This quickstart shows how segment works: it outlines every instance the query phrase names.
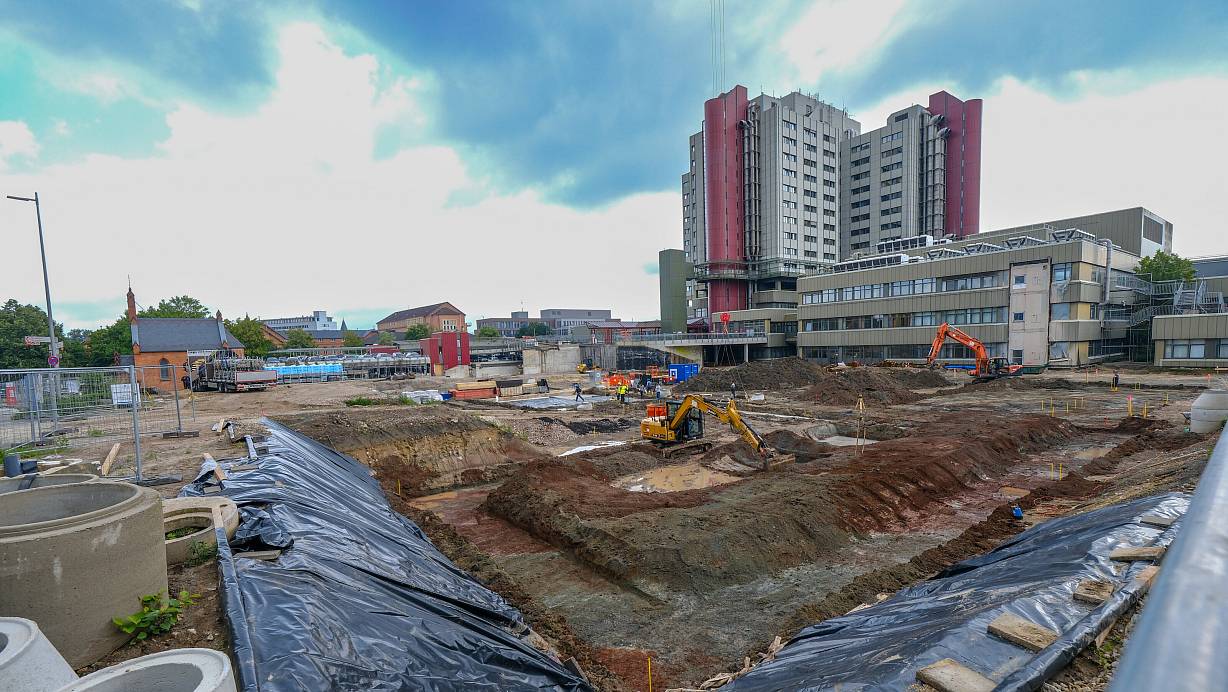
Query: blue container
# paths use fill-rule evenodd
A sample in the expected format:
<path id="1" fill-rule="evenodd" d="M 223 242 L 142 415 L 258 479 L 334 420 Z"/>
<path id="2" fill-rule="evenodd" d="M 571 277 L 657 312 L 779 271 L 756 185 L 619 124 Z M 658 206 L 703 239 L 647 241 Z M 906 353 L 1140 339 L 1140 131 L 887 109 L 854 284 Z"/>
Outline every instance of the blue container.
<path id="1" fill-rule="evenodd" d="M 21 464 L 21 459 L 19 455 L 15 454 L 6 454 L 3 459 L 4 475 L 8 477 L 14 477 L 22 475 Z"/>

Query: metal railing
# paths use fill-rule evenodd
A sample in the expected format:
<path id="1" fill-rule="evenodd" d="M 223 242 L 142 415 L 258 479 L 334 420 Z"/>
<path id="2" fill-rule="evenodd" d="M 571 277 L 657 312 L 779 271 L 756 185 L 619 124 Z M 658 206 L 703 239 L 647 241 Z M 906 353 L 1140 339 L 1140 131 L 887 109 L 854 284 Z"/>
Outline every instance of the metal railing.
<path id="1" fill-rule="evenodd" d="M 689 333 L 677 333 L 628 335 L 614 334 L 614 343 L 641 342 L 680 342 L 700 344 L 711 343 L 742 343 L 750 339 L 765 339 L 767 334 L 761 329 L 737 332 Z"/>
<path id="2" fill-rule="evenodd" d="M 1151 594 L 1138 619 L 1110 688 L 1110 692 L 1197 692 L 1224 688 L 1228 675 L 1228 521 L 1228 433 L 1227 429 L 1221 435 L 1204 470 L 1188 509 L 1181 521 L 1181 529 L 1166 554 Z"/>

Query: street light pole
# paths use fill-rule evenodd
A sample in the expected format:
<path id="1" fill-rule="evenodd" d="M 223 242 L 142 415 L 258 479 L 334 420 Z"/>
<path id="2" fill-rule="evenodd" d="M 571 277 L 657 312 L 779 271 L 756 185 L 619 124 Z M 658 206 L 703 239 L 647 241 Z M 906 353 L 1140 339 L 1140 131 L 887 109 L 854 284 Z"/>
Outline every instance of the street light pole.
<path id="1" fill-rule="evenodd" d="M 28 198 L 9 195 L 8 199 L 20 201 L 33 202 L 35 206 L 39 236 L 40 250 L 44 283 L 46 306 L 46 310 L 50 342 L 49 341 L 50 352 L 55 364 L 51 366 L 59 368 L 59 348 L 56 340 L 49 286 L 43 229 L 41 221 L 41 208 L 37 191 L 32 198 Z"/>

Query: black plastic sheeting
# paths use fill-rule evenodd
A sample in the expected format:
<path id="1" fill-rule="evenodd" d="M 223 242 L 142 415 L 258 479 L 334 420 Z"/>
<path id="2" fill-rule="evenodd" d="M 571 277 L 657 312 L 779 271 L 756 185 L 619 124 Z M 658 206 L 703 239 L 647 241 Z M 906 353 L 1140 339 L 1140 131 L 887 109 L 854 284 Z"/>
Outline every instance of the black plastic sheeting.
<path id="1" fill-rule="evenodd" d="M 213 473 L 203 473 L 180 493 L 185 496 L 227 496 L 243 508 L 234 550 L 286 549 L 272 561 L 231 557 L 231 546 L 219 539 L 223 603 L 230 623 L 240 687 L 246 692 L 286 690 L 590 690 L 587 681 L 518 637 L 529 629 L 518 611 L 459 569 L 432 545 L 417 525 L 393 511 L 366 466 L 273 422 L 263 421 L 270 429 L 269 451 L 253 461 L 243 457 L 221 468 L 256 463 L 256 469 L 230 472 L 220 489 Z"/>
<path id="2" fill-rule="evenodd" d="M 843 691 L 904 690 L 916 684 L 916 670 L 949 657 L 995 681 L 1001 681 L 1033 659 L 1033 653 L 988 634 L 987 624 L 1006 611 L 1058 632 L 1066 632 L 1095 608 L 1071 598 L 1077 583 L 1087 578 L 1122 582 L 1125 563 L 1113 563 L 1106 556 L 1117 547 L 1151 545 L 1164 531 L 1138 522 L 1145 513 L 1178 518 L 1188 506 L 1188 495 L 1168 494 L 1129 502 L 1041 523 L 987 553 L 956 564 L 930 580 L 905 589 L 879 604 L 802 629 L 775 657 L 722 689 L 739 691 L 839 689 Z"/>

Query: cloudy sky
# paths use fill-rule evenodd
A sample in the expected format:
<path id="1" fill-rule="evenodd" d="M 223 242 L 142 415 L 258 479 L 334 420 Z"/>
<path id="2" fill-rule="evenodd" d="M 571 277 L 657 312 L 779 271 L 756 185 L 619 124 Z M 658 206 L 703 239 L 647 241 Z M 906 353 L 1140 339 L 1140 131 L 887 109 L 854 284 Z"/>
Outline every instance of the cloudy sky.
<path id="1" fill-rule="evenodd" d="M 56 317 L 71 327 L 95 327 L 120 313 L 129 276 L 142 304 L 185 292 L 230 315 L 280 316 L 324 308 L 358 328 L 405 306 L 451 300 L 474 318 L 543 307 L 610 307 L 625 319 L 657 316 L 656 251 L 680 245 L 679 174 L 713 85 L 708 0 L 480 2 L 167 0 L 0 1 L 0 194 L 41 194 Z M 727 1 L 725 12 L 725 88 L 739 82 L 755 92 L 816 91 L 869 126 L 938 89 L 985 100 L 982 221 L 983 230 L 1141 204 L 1176 223 L 1176 251 L 1189 256 L 1228 252 L 1228 233 L 1218 206 L 1227 193 L 1222 163 L 1228 160 L 1228 5 L 1223 2 L 906 0 Z M 0 299 L 43 302 L 31 205 L 0 199 Z"/>

